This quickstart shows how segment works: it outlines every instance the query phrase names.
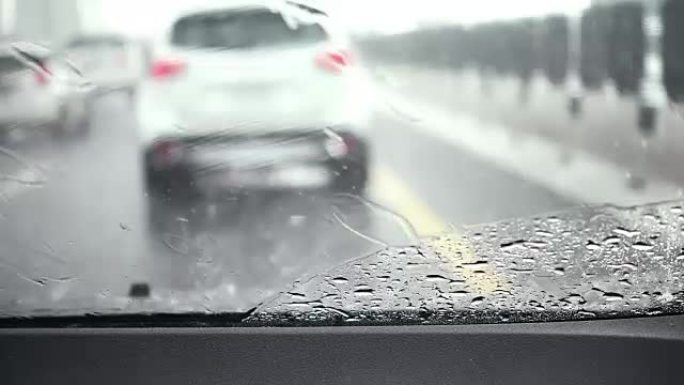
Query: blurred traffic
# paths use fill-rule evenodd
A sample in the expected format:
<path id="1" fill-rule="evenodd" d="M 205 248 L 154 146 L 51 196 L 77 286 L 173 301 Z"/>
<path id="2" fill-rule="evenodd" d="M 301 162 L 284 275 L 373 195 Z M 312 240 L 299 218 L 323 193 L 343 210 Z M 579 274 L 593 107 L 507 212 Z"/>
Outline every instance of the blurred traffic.
<path id="1" fill-rule="evenodd" d="M 75 37 L 68 41 L 61 54 L 77 66 L 82 76 L 97 85 L 98 91 L 103 92 L 122 90 L 134 96 L 138 83 L 143 79 L 146 71 L 148 54 L 144 43 L 113 34 L 111 35 L 82 35 Z"/>
<path id="2" fill-rule="evenodd" d="M 0 117 L 3 137 L 10 137 L 20 131 L 36 127 L 47 126 L 55 133 L 69 131 L 73 129 L 83 130 L 87 124 L 88 93 L 87 88 L 77 71 L 42 47 L 6 39 L 0 48 L 0 98 L 1 102 Z"/>
<path id="3" fill-rule="evenodd" d="M 238 310 L 246 310 L 297 280 L 385 247 L 415 244 L 420 238 L 467 225 L 591 204 L 629 205 L 681 198 L 683 179 L 679 107 L 684 73 L 677 15 L 684 15 L 684 8 L 677 1 L 596 2 L 579 10 L 466 23 L 458 22 L 456 5 L 435 11 L 435 21 L 382 31 L 356 28 L 323 2 L 196 2 L 163 10 L 154 18 L 155 32 L 145 35 L 130 32 L 134 25 L 106 23 L 110 28 L 93 28 L 109 14 L 79 1 L 57 10 L 36 0 L 9 5 L 3 0 L 0 15 L 6 37 L 0 47 L 0 117 L 3 132 L 0 153 L 0 235 L 2 243 L 0 281 L 21 289 L 23 304 L 85 296 L 127 296 L 131 287 L 148 286 L 153 293 L 227 296 Z M 47 14 L 55 19 L 52 30 L 26 16 Z M 0 291 L 2 302 L 16 300 L 18 290 Z M 134 19 L 143 13 L 121 5 L 121 12 Z M 353 3 L 346 14 L 364 13 L 364 5 Z"/>

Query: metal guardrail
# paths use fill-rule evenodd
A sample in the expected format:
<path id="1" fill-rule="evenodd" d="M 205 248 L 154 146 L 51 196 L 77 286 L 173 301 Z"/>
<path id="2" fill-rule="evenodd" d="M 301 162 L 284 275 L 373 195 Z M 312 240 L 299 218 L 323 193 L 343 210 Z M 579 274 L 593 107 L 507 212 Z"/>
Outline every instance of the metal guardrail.
<path id="1" fill-rule="evenodd" d="M 566 85 L 573 76 L 578 76 L 582 87 L 588 90 L 596 89 L 611 81 L 622 94 L 638 93 L 647 70 L 646 63 L 655 56 L 662 64 L 663 82 L 670 98 L 677 101 L 684 98 L 684 47 L 680 40 L 684 33 L 684 1 L 670 0 L 662 3 L 658 1 L 626 1 L 611 5 L 594 5 L 584 12 L 578 20 L 562 15 L 482 24 L 468 28 L 455 25 L 429 28 L 398 35 L 368 38 L 358 43 L 362 54 L 371 61 L 387 62 L 432 67 L 459 69 L 466 67 L 475 68 L 484 73 L 513 75 L 525 79 L 536 73 L 543 73 L 552 84 Z M 573 43 L 573 28 L 577 29 L 577 44 Z M 653 26 L 654 15 L 658 22 Z"/>

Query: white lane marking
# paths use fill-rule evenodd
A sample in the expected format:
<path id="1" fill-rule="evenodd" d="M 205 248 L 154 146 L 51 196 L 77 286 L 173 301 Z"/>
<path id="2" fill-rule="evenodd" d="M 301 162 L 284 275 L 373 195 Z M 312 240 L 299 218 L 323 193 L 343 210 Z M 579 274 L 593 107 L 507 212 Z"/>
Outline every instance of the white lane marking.
<path id="1" fill-rule="evenodd" d="M 498 124 L 486 123 L 464 114 L 451 113 L 429 105 L 425 102 L 404 97 L 390 90 L 380 90 L 380 93 L 391 106 L 420 119 L 409 126 L 419 131 L 445 141 L 458 148 L 490 162 L 502 169 L 520 176 L 524 179 L 542 186 L 560 195 L 580 202 L 602 204 L 634 205 L 681 198 L 683 188 L 657 177 L 648 177 L 646 186 L 638 190 L 630 188 L 628 182 L 629 170 L 582 150 L 572 149 L 536 135 L 514 130 Z M 573 155 L 564 160 L 563 153 Z"/>

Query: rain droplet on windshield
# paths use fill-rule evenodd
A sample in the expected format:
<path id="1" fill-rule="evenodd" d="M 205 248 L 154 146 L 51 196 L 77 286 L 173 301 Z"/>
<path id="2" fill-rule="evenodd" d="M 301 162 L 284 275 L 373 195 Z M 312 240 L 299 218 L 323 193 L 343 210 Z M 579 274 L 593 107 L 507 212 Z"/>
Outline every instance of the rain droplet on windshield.
<path id="1" fill-rule="evenodd" d="M 641 251 L 648 251 L 653 249 L 654 247 L 653 245 L 648 243 L 642 242 L 637 242 L 632 245 L 632 247 L 633 249 Z"/>
<path id="2" fill-rule="evenodd" d="M 426 281 L 436 283 L 449 283 L 451 280 L 441 275 L 433 274 L 426 276 Z"/>
<path id="3" fill-rule="evenodd" d="M 629 230 L 625 228 L 621 227 L 618 227 L 612 231 L 616 233 L 616 234 L 630 238 L 637 237 L 640 233 L 640 231 L 634 230 Z"/>
<path id="4" fill-rule="evenodd" d="M 374 291 L 373 289 L 366 287 L 362 287 L 354 290 L 354 293 L 355 295 L 364 297 L 373 295 Z"/>
<path id="5" fill-rule="evenodd" d="M 525 249 L 525 240 L 517 240 L 512 242 L 502 243 L 500 246 L 502 251 L 513 251 L 523 249 Z"/>
<path id="6" fill-rule="evenodd" d="M 332 282 L 336 284 L 340 284 L 347 283 L 348 281 L 348 279 L 344 277 L 339 276 L 332 278 Z"/>
<path id="7" fill-rule="evenodd" d="M 607 292 L 603 293 L 603 298 L 607 300 L 605 301 L 620 301 L 624 299 L 624 296 L 621 294 L 613 292 Z"/>

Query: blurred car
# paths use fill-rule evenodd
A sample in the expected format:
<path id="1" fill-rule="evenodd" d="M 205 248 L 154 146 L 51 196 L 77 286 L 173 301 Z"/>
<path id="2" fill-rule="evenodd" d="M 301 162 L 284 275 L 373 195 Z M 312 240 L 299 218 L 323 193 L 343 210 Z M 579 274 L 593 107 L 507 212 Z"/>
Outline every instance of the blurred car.
<path id="1" fill-rule="evenodd" d="M 368 150 L 363 133 L 369 109 L 362 71 L 355 65 L 347 39 L 327 16 L 284 3 L 276 8 L 251 4 L 183 13 L 173 21 L 164 42 L 156 47 L 149 77 L 141 86 L 137 109 L 144 152 L 144 170 L 149 191 L 171 193 L 190 189 L 194 192 L 296 191 L 329 189 L 362 194 L 366 184 L 368 172 Z"/>
<path id="2" fill-rule="evenodd" d="M 18 130 L 35 127 L 53 127 L 59 132 L 85 130 L 88 125 L 87 96 L 79 81 L 76 73 L 61 61 L 51 56 L 48 51 L 37 46 L 20 42 L 0 45 L 0 125 L 4 137 Z"/>
<path id="3" fill-rule="evenodd" d="M 67 43 L 63 53 L 75 64 L 86 78 L 94 84 L 100 92 L 118 91 L 122 90 L 133 94 L 144 72 L 144 49 L 143 45 L 133 40 L 114 34 L 104 34 L 100 35 L 84 35 L 74 38 Z"/>

